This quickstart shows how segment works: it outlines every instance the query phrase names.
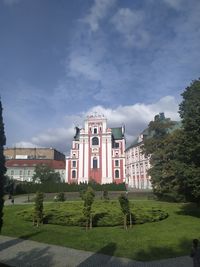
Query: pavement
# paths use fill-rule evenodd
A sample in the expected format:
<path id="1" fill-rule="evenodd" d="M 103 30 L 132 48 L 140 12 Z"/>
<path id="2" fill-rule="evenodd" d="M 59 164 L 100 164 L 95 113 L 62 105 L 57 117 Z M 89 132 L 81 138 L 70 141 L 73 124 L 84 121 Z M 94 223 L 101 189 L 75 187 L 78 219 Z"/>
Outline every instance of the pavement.
<path id="1" fill-rule="evenodd" d="M 0 262 L 7 264 L 11 266 L 22 267 L 103 267 L 101 266 L 110 267 L 192 267 L 192 259 L 188 256 L 166 259 L 157 261 L 143 262 L 135 261 L 130 259 L 117 257 L 106 255 L 100 253 L 96 253 L 68 248 L 59 246 L 51 245 L 23 239 L 15 238 L 0 235 Z"/>
<path id="2" fill-rule="evenodd" d="M 14 199 L 14 204 L 29 204 L 33 204 L 33 202 L 28 202 L 28 196 L 26 195 L 22 195 L 18 196 L 15 196 Z M 12 203 L 10 198 L 9 200 L 7 195 L 5 198 L 4 204 L 5 206 L 12 205 L 13 205 L 13 203 Z M 31 198 L 34 196 L 32 195 L 29 197 Z"/>

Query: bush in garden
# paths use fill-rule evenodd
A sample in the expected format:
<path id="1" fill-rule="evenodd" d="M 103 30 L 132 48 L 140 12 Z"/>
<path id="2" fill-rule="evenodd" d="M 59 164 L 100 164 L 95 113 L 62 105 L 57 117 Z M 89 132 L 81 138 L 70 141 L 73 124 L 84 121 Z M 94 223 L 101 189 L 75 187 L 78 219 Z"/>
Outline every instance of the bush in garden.
<path id="1" fill-rule="evenodd" d="M 64 192 L 59 192 L 55 197 L 54 199 L 57 201 L 62 202 L 66 201 L 65 200 L 65 196 Z"/>
<path id="2" fill-rule="evenodd" d="M 43 222 L 49 224 L 53 224 L 69 226 L 86 226 L 86 219 L 83 213 L 84 204 L 83 201 L 75 201 L 71 202 L 58 203 L 49 203 L 45 205 L 45 211 L 43 214 Z M 120 206 L 118 201 L 114 201 L 104 202 L 99 200 L 94 202 L 92 206 L 93 220 L 92 219 L 93 226 L 97 227 L 108 226 L 121 226 L 124 222 Z M 149 208 L 137 206 L 137 205 L 130 202 L 130 210 L 134 224 L 141 224 L 149 222 L 154 222 L 162 220 L 168 217 L 168 213 L 163 210 L 156 208 Z M 33 213 L 32 206 L 28 205 L 27 204 L 26 208 L 18 212 L 18 216 L 22 217 L 23 220 L 30 221 L 32 220 L 32 215 Z M 127 223 L 129 223 L 129 216 L 127 219 Z"/>

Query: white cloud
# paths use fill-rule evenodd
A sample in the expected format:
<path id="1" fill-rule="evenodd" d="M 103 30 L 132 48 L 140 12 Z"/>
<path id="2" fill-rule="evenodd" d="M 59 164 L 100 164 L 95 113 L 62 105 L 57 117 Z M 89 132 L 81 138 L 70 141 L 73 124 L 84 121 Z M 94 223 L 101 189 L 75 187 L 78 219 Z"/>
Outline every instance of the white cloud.
<path id="1" fill-rule="evenodd" d="M 95 0 L 94 5 L 91 7 L 90 12 L 83 20 L 85 22 L 89 24 L 92 31 L 97 31 L 99 28 L 99 21 L 103 19 L 107 14 L 108 10 L 115 4 L 116 0 Z"/>
<path id="2" fill-rule="evenodd" d="M 18 143 L 13 144 L 13 147 L 22 148 L 35 148 L 39 146 L 30 142 L 22 141 L 20 142 L 16 142 Z"/>
<path id="3" fill-rule="evenodd" d="M 111 22 L 114 26 L 117 31 L 123 36 L 125 41 L 124 45 L 126 46 L 143 47 L 149 42 L 149 36 L 147 32 L 144 27 L 144 19 L 145 17 L 143 12 L 141 11 L 132 10 L 128 8 L 120 8 L 117 13 L 112 17 Z"/>
<path id="4" fill-rule="evenodd" d="M 3 0 L 3 2 L 7 5 L 11 6 L 15 4 L 17 4 L 22 0 Z"/>
<path id="5" fill-rule="evenodd" d="M 68 127 L 49 129 L 45 132 L 37 135 L 31 139 L 31 143 L 44 147 L 52 147 L 56 148 L 61 151 L 69 151 L 71 147 L 71 143 L 73 139 L 75 132 L 74 127 L 79 126 L 80 128 L 84 127 L 84 121 L 88 115 L 94 114 L 95 112 L 106 117 L 108 122 L 108 127 L 119 127 L 125 124 L 126 131 L 127 145 L 130 144 L 137 135 L 146 128 L 149 122 L 153 119 L 155 115 L 161 112 L 164 112 L 166 117 L 169 117 L 174 120 L 178 120 L 179 118 L 177 111 L 178 111 L 178 104 L 173 96 L 166 96 L 159 100 L 158 102 L 150 104 L 145 104 L 139 103 L 132 105 L 123 106 L 119 106 L 115 109 L 107 108 L 100 106 L 95 106 L 91 108 L 85 112 L 80 113 L 76 115 L 67 115 L 65 118 L 65 122 Z M 24 142 L 20 142 L 21 144 L 25 144 Z"/>
<path id="6" fill-rule="evenodd" d="M 184 4 L 183 5 L 184 0 L 164 0 L 164 2 L 168 4 L 171 8 L 173 8 L 177 10 L 179 10 Z"/>
<path id="7" fill-rule="evenodd" d="M 92 80 L 96 80 L 100 79 L 100 75 L 97 67 L 94 61 L 93 63 L 91 59 L 90 61 L 87 56 L 79 55 L 81 56 L 75 56 L 71 55 L 69 65 L 70 70 L 70 74 L 73 78 L 73 76 L 82 75 L 86 77 L 87 79 Z"/>

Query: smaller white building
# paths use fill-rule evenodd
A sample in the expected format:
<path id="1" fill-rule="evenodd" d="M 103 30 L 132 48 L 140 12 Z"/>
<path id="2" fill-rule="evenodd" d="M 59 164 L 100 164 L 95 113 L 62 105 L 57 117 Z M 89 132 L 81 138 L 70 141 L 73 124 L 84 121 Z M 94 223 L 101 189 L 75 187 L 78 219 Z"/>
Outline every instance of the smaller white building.
<path id="1" fill-rule="evenodd" d="M 145 156 L 142 152 L 142 148 L 144 135 L 140 134 L 134 141 L 126 150 L 126 181 L 128 185 L 128 187 L 136 189 L 152 189 L 151 183 L 150 181 L 150 177 L 147 172 L 150 167 L 149 157 L 145 157 Z"/>
<path id="2" fill-rule="evenodd" d="M 34 170 L 35 170 L 36 165 L 46 165 L 53 169 L 54 171 L 59 173 L 62 181 L 63 181 L 64 183 L 66 174 L 65 171 L 65 161 L 49 160 L 29 160 L 15 159 L 13 160 L 7 160 L 6 162 L 6 166 L 7 170 L 6 175 L 10 177 L 12 179 L 20 181 L 28 181 L 28 182 L 32 181 L 32 178 L 35 172 Z"/>

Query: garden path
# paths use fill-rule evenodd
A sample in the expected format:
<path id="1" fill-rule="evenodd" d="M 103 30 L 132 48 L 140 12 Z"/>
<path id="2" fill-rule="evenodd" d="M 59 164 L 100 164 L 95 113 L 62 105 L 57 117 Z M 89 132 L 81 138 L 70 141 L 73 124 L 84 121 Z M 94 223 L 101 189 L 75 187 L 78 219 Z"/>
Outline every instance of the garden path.
<path id="1" fill-rule="evenodd" d="M 140 262 L 125 258 L 121 258 L 102 254 L 104 248 L 103 247 L 99 253 L 94 253 L 86 251 L 77 250 L 69 248 L 41 243 L 33 241 L 15 238 L 4 236 L 0 236 L 0 262 L 7 264 L 11 266 L 22 267 L 104 267 L 102 266 L 109 267 L 192 267 L 192 259 L 188 256 L 166 259 L 157 261 L 145 262 Z"/>

